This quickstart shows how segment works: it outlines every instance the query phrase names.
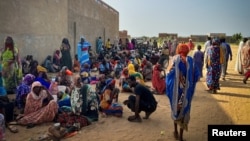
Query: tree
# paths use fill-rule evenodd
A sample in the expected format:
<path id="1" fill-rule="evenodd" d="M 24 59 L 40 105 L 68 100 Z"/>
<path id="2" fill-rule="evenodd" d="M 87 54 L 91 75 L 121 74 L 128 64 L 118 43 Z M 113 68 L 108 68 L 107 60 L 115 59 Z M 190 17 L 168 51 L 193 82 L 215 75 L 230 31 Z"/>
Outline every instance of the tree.
<path id="1" fill-rule="evenodd" d="M 232 39 L 234 43 L 239 44 L 239 43 L 242 39 L 243 38 L 241 33 L 235 33 L 234 35 L 233 33 Z"/>

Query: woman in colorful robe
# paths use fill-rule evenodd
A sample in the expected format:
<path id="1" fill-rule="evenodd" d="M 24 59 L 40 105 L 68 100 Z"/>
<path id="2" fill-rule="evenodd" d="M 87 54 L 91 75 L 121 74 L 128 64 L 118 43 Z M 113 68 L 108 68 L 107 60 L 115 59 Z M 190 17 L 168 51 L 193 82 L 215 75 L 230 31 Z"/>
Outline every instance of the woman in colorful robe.
<path id="1" fill-rule="evenodd" d="M 250 41 L 249 39 L 246 43 L 246 44 L 242 49 L 242 65 L 244 70 L 244 74 L 243 83 L 246 84 L 248 79 L 250 76 Z"/>
<path id="2" fill-rule="evenodd" d="M 241 54 L 242 50 L 242 49 L 245 45 L 248 40 L 247 38 L 243 38 L 243 40 L 239 43 L 239 47 L 238 48 L 236 60 L 235 67 L 235 71 L 239 73 L 239 74 L 243 74 L 244 72 L 242 65 L 242 52 Z"/>
<path id="3" fill-rule="evenodd" d="M 121 86 L 122 92 L 132 92 L 132 91 L 127 81 L 127 80 L 129 77 L 129 75 L 128 68 L 124 68 L 121 74 L 121 75 L 119 83 L 120 88 Z"/>
<path id="4" fill-rule="evenodd" d="M 2 74 L 4 82 L 4 86 L 6 89 L 7 93 L 14 93 L 17 87 L 21 81 L 22 77 L 22 72 L 20 60 L 19 55 L 19 51 L 17 47 L 16 49 L 14 42 L 12 38 L 8 36 L 5 41 L 5 47 L 1 57 L 3 70 L 2 68 Z"/>
<path id="5" fill-rule="evenodd" d="M 17 122 L 18 124 L 22 125 L 39 124 L 47 122 L 52 122 L 55 117 L 58 111 L 58 107 L 57 103 L 46 89 L 40 82 L 36 81 L 32 83 L 31 91 L 28 95 L 26 101 L 25 110 L 24 108 L 24 113 L 21 117 Z"/>
<path id="6" fill-rule="evenodd" d="M 178 51 L 177 52 L 178 54 L 173 57 L 173 63 L 172 67 L 166 77 L 166 94 L 170 101 L 171 108 L 171 112 L 172 112 L 171 116 L 174 121 L 174 134 L 175 138 L 180 140 L 181 141 L 183 140 L 183 132 L 184 130 L 188 131 L 188 125 L 190 118 L 191 104 L 196 85 L 200 75 L 197 67 L 194 67 L 194 63 L 192 57 L 188 56 L 187 55 L 189 51 L 189 47 L 188 46 L 184 44 L 180 44 L 178 47 Z M 180 127 L 180 131 L 178 132 L 177 126 L 179 125 Z"/>
<path id="7" fill-rule="evenodd" d="M 38 81 L 44 86 L 45 86 L 48 90 L 51 84 L 51 81 L 48 76 L 47 73 L 47 69 L 39 65 L 37 67 L 37 71 L 38 75 L 35 79 L 34 81 Z"/>
<path id="8" fill-rule="evenodd" d="M 129 60 L 128 65 L 128 69 L 129 75 L 131 75 L 135 76 L 137 80 L 140 84 L 145 85 L 144 79 L 142 74 L 138 72 L 135 71 L 135 68 L 131 60 L 130 62 Z"/>
<path id="9" fill-rule="evenodd" d="M 155 89 L 157 93 L 162 94 L 164 94 L 166 90 L 165 78 L 165 74 L 166 75 L 164 70 L 163 70 L 161 65 L 157 63 L 154 67 L 153 71 L 152 84 L 153 88 Z"/>
<path id="10" fill-rule="evenodd" d="M 18 109 L 21 109 L 25 107 L 26 99 L 27 95 L 29 94 L 31 90 L 31 86 L 35 79 L 35 76 L 31 74 L 26 74 L 21 84 L 17 87 L 16 102 Z"/>
<path id="11" fill-rule="evenodd" d="M 53 56 L 52 63 L 53 61 L 53 67 L 56 71 L 56 72 L 60 71 L 61 67 L 60 62 L 61 55 L 60 57 L 60 50 L 56 50 Z"/>
<path id="12" fill-rule="evenodd" d="M 113 79 L 110 78 L 106 80 L 106 85 L 103 90 L 100 102 L 100 111 L 105 115 L 113 115 L 119 117 L 121 117 L 123 113 L 123 107 L 118 103 L 119 89 L 114 87 L 116 86 L 115 85 L 116 81 Z"/>
<path id="13" fill-rule="evenodd" d="M 205 62 L 207 69 L 206 79 L 207 87 L 208 87 L 210 92 L 215 93 L 218 91 L 216 90 L 220 90 L 220 86 L 219 81 L 221 74 L 221 65 L 224 61 L 224 57 L 222 49 L 220 46 L 220 42 L 218 39 L 214 39 L 212 40 L 212 44 L 208 49 L 207 47 L 207 51 L 205 55 Z"/>
<path id="14" fill-rule="evenodd" d="M 143 74 L 144 81 L 151 81 L 152 79 L 153 66 L 151 62 L 150 61 L 146 61 L 146 63 L 142 70 L 142 74 Z"/>
<path id="15" fill-rule="evenodd" d="M 99 103 L 99 99 L 98 95 L 94 91 L 91 86 L 91 85 L 82 83 L 81 80 L 80 76 L 78 76 L 75 81 L 75 86 L 72 91 L 71 94 L 71 100 L 70 98 L 72 112 L 77 115 L 83 115 L 88 117 L 90 121 L 98 121 L 98 117 L 99 113 L 98 114 Z"/>

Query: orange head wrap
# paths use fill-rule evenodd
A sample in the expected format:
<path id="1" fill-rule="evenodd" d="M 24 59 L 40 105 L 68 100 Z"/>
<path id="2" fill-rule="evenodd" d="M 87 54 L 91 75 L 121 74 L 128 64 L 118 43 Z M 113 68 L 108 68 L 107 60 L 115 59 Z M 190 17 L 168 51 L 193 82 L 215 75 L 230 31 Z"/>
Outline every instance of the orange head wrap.
<path id="1" fill-rule="evenodd" d="M 189 49 L 188 45 L 182 43 L 180 44 L 179 44 L 176 51 L 178 52 L 176 53 L 184 56 L 187 56 L 188 52 L 189 54 Z"/>

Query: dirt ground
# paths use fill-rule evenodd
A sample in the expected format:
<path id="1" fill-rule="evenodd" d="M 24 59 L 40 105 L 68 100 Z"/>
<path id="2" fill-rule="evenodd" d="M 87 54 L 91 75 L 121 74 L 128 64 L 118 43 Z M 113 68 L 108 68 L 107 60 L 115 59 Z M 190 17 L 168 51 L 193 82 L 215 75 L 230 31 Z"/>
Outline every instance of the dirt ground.
<path id="1" fill-rule="evenodd" d="M 207 89 L 204 77 L 198 82 L 191 109 L 191 118 L 188 131 L 184 133 L 184 138 L 188 141 L 207 141 L 207 129 L 209 124 L 250 124 L 250 81 L 247 85 L 242 83 L 243 76 L 238 74 L 234 70 L 236 55 L 238 46 L 232 46 L 233 56 L 233 61 L 229 62 L 228 73 L 225 81 L 221 81 L 221 90 L 216 94 L 211 94 L 206 91 Z M 168 99 L 165 95 L 155 95 L 158 102 L 158 106 L 156 112 L 151 115 L 150 119 L 145 120 L 141 123 L 131 123 L 127 121 L 127 117 L 133 114 L 125 105 L 123 117 L 119 118 L 115 117 L 110 117 L 104 118 L 100 116 L 99 121 L 93 123 L 89 126 L 81 129 L 76 136 L 61 140 L 68 141 L 78 141 L 82 140 L 89 141 L 158 141 L 175 141 L 173 134 L 174 127 L 171 117 L 170 107 Z M 19 133 L 10 133 L 7 129 L 6 137 L 8 141 L 30 141 L 46 133 L 49 126 L 54 123 L 46 123 L 44 124 L 35 126 L 34 128 L 28 129 L 22 126 L 17 126 Z M 119 97 L 119 102 L 121 103 L 130 95 L 127 93 L 121 93 Z M 149 81 L 147 85 L 151 85 Z M 142 117 L 145 113 L 141 113 Z M 205 68 L 203 71 L 205 75 Z"/>

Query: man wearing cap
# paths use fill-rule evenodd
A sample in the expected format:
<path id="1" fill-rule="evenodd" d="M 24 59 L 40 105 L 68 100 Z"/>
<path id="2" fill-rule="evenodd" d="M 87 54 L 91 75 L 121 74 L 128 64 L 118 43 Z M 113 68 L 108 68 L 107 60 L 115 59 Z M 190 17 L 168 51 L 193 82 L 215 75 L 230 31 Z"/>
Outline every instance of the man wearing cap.
<path id="1" fill-rule="evenodd" d="M 134 88 L 134 92 L 135 96 L 134 95 L 130 95 L 128 98 L 128 100 L 126 100 L 123 102 L 130 110 L 136 114 L 128 117 L 128 121 L 133 122 L 140 122 L 142 121 L 140 115 L 139 115 L 141 111 L 145 111 L 145 115 L 144 119 L 148 119 L 151 114 L 156 110 L 157 106 L 157 102 L 154 97 L 152 92 L 146 87 L 143 85 L 139 84 L 134 76 L 130 76 L 128 79 L 128 82 L 131 88 Z"/>

